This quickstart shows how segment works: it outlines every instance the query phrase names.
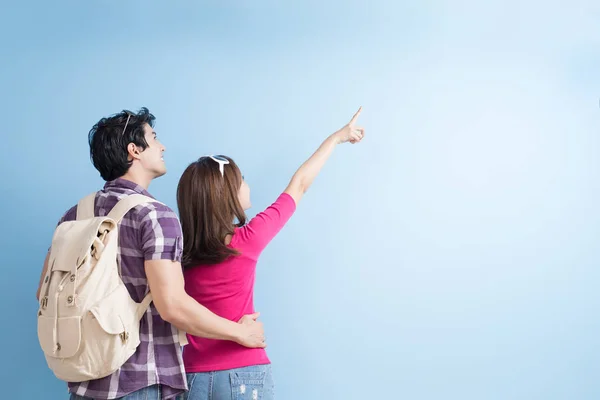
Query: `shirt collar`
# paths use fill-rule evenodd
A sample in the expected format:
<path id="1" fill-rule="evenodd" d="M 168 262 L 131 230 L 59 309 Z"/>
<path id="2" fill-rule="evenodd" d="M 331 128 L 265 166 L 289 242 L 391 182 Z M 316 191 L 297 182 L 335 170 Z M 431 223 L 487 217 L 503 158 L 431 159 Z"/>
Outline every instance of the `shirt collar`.
<path id="1" fill-rule="evenodd" d="M 148 191 L 139 185 L 131 181 L 121 178 L 116 179 L 108 182 L 104 185 L 104 189 L 106 190 L 118 188 L 123 189 L 127 189 L 135 192 L 149 197 L 154 198 Z"/>

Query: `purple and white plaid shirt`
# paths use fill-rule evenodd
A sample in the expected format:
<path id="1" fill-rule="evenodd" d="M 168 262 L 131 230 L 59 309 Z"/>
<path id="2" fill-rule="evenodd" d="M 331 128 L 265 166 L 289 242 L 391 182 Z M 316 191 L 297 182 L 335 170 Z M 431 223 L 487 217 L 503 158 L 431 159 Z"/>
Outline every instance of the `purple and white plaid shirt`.
<path id="1" fill-rule="evenodd" d="M 140 321 L 140 337 L 141 343 L 136 352 L 120 369 L 110 376 L 101 379 L 79 383 L 68 383 L 69 391 L 78 395 L 98 399 L 115 399 L 152 385 L 161 384 L 162 399 L 170 399 L 187 390 L 187 384 L 181 349 L 178 339 L 178 330 L 160 317 L 153 303 Z M 120 223 L 119 230 L 119 253 L 122 278 L 130 294 L 135 301 L 140 303 L 149 290 L 143 261 L 165 259 L 181 262 L 183 239 L 180 223 L 176 213 L 166 206 L 158 203 L 150 203 L 138 206 L 128 212 Z M 152 197 L 145 189 L 134 183 L 123 179 L 107 182 L 103 190 L 97 193 L 95 201 L 95 216 L 106 216 L 119 200 L 125 196 L 137 193 Z M 64 215 L 61 221 L 76 220 L 76 205 Z"/>

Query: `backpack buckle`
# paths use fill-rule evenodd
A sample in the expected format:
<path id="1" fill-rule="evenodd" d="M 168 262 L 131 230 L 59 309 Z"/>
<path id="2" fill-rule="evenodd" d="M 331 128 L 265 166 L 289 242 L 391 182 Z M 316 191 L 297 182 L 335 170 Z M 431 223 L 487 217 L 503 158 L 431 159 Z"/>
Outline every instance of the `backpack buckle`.
<path id="1" fill-rule="evenodd" d="M 41 301 L 40 304 L 40 305 L 42 309 L 46 309 L 46 308 L 48 304 L 48 297 L 46 296 L 44 296 Z"/>
<path id="2" fill-rule="evenodd" d="M 119 335 L 123 343 L 126 343 L 129 338 L 129 333 L 124 331 L 125 332 L 123 332 Z"/>

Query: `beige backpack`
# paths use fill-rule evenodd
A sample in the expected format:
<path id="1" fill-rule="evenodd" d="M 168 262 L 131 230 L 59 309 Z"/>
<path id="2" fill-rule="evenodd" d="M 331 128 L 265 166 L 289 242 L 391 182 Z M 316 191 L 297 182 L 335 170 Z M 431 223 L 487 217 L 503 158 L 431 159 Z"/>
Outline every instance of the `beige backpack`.
<path id="1" fill-rule="evenodd" d="M 48 365 L 59 379 L 69 382 L 79 382 L 97 379 L 110 375 L 122 366 L 135 352 L 140 342 L 139 334 L 140 320 L 147 310 L 152 300 L 151 294 L 147 294 L 140 304 L 132 299 L 121 278 L 118 262 L 118 224 L 129 210 L 140 204 L 158 201 L 140 194 L 130 195 L 120 200 L 106 217 L 94 217 L 95 192 L 80 201 L 77 208 L 77 220 L 60 223 L 54 234 L 47 272 L 42 284 L 38 317 L 38 338 Z M 185 334 L 180 331 L 180 343 L 185 345 Z"/>

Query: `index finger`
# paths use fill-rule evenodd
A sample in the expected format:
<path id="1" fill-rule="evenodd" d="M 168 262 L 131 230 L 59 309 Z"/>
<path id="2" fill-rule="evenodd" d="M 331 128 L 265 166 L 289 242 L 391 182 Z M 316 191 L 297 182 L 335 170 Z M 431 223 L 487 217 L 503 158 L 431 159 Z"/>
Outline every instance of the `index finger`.
<path id="1" fill-rule="evenodd" d="M 358 117 L 362 111 L 362 106 L 360 106 L 358 110 L 354 115 L 351 120 L 350 123 L 351 124 L 355 123 Z"/>

